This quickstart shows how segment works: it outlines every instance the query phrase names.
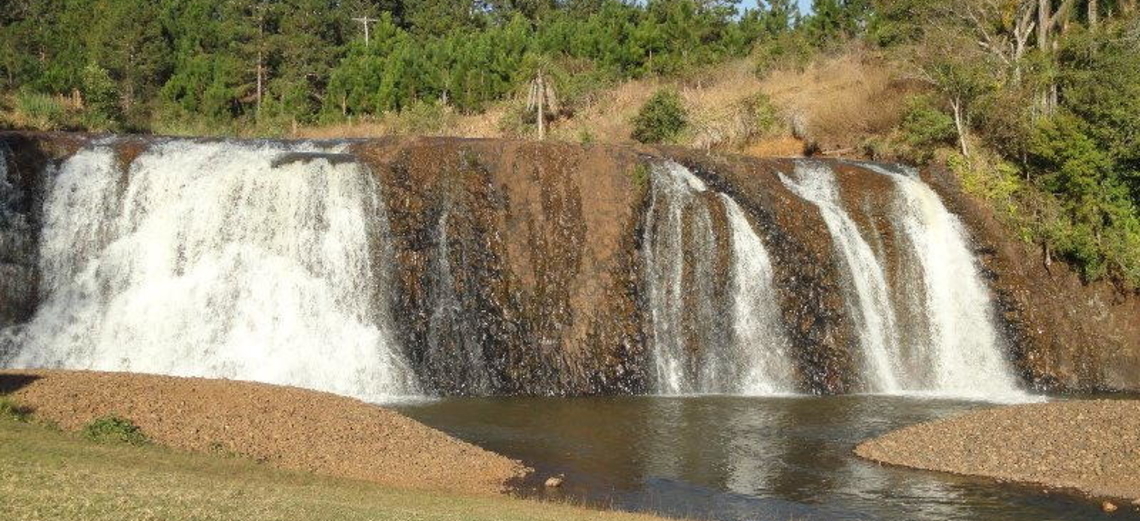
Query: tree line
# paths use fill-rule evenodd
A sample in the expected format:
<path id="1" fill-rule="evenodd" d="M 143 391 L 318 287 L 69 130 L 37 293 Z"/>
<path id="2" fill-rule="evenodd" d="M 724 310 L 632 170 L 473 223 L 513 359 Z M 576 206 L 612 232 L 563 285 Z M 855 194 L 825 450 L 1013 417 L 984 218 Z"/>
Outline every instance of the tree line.
<path id="1" fill-rule="evenodd" d="M 542 67 L 563 82 L 578 82 L 567 90 L 647 75 L 677 75 L 694 67 L 748 54 L 755 40 L 793 27 L 799 15 L 790 0 L 775 0 L 743 13 L 723 0 L 653 0 L 643 3 L 605 0 L 127 0 L 10 0 L 0 16 L 0 86 L 7 90 L 75 96 L 102 111 L 107 119 L 145 129 L 155 118 L 203 120 L 214 124 L 237 120 L 312 123 L 399 110 L 419 102 L 439 102 L 469 113 L 514 93 Z M 368 20 L 369 41 L 365 43 L 363 21 Z"/>

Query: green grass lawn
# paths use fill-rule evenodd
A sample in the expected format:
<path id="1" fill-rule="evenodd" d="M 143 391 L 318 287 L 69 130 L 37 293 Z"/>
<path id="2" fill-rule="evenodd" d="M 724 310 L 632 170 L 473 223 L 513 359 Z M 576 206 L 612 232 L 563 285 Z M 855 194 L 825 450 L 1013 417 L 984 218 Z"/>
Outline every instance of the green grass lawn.
<path id="1" fill-rule="evenodd" d="M 655 518 L 617 513 L 605 513 L 564 505 L 495 497 L 476 497 L 385 488 L 371 483 L 280 470 L 245 459 L 220 455 L 182 453 L 161 447 L 94 443 L 74 434 L 0 417 L 0 519 L 13 521 L 32 520 L 234 520 L 247 521 L 270 520 L 294 521 L 305 520 L 582 520 L 647 521 Z"/>

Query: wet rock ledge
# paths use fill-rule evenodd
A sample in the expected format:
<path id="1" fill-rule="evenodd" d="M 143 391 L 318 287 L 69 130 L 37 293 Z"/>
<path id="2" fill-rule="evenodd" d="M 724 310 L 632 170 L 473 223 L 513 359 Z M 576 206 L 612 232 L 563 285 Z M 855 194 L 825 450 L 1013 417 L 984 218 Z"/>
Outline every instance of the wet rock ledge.
<path id="1" fill-rule="evenodd" d="M 996 408 L 904 428 L 860 444 L 854 451 L 861 457 L 882 463 L 966 475 L 980 476 L 1078 491 L 1094 498 L 1107 499 L 1115 508 L 1140 511 L 1140 400 L 1098 400 L 1043 403 Z"/>

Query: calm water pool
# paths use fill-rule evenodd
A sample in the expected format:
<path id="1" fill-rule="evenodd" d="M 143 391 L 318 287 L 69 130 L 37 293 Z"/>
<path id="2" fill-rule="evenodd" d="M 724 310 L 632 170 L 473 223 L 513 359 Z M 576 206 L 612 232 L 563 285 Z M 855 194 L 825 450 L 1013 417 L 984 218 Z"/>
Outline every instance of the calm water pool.
<path id="1" fill-rule="evenodd" d="M 749 520 L 1007 520 L 1016 521 L 1140 519 L 1135 513 L 1122 510 L 1109 517 L 1092 503 L 1057 494 L 986 480 L 881 466 L 856 458 L 851 451 L 856 442 L 903 426 L 991 405 L 957 401 L 877 396 L 761 398 L 710 396 L 706 397 L 524 398 L 462 398 L 402 405 L 402 412 L 462 439 L 521 460 L 538 469 L 541 477 L 564 472 L 567 485 L 552 493 L 535 488 L 525 493 L 565 495 L 620 509 L 726 521 Z"/>

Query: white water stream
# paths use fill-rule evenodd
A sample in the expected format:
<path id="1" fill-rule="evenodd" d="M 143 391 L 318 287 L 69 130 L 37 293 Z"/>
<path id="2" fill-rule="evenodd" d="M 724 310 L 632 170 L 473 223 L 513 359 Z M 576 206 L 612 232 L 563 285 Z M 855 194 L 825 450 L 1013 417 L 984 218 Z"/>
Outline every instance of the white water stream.
<path id="1" fill-rule="evenodd" d="M 376 265 L 374 251 L 386 251 L 387 222 L 378 186 L 366 169 L 332 148 L 264 143 L 199 142 L 180 140 L 156 143 L 123 171 L 110 144 L 95 144 L 68 158 L 52 176 L 46 198 L 39 256 L 42 301 L 33 319 L 16 333 L 17 351 L 9 366 L 108 370 L 239 379 L 298 386 L 374 400 L 417 392 L 417 383 L 393 336 L 382 265 Z M 314 154 L 278 164 L 288 153 Z"/>
<path id="2" fill-rule="evenodd" d="M 867 164 L 868 175 L 888 175 L 897 190 L 890 216 L 905 235 L 905 246 L 921 265 L 920 280 L 907 286 L 922 289 L 922 295 L 911 295 L 904 304 L 895 302 L 881 261 L 843 205 L 835 173 L 824 162 L 798 161 L 793 177 L 781 176 L 786 186 L 818 208 L 834 242 L 848 286 L 848 308 L 856 324 L 864 363 L 864 380 L 868 392 L 928 394 L 1000 400 L 1022 398 L 996 329 L 993 304 L 969 246 L 967 235 L 957 218 L 945 209 L 935 192 L 914 176 Z M 923 318 L 921 330 L 903 330 L 898 324 L 896 307 L 916 302 L 922 307 L 918 312 Z"/>
<path id="3" fill-rule="evenodd" d="M 766 249 L 736 202 L 726 195 L 717 193 L 726 214 L 731 240 L 731 282 L 727 294 L 709 295 L 705 288 L 714 286 L 716 233 L 710 215 L 717 210 L 703 194 L 709 192 L 708 186 L 683 166 L 670 162 L 655 167 L 652 192 L 644 239 L 649 302 L 651 344 L 656 372 L 656 392 L 664 394 L 717 393 L 744 394 L 781 394 L 795 392 L 795 379 L 787 341 L 778 313 L 777 296 L 772 285 L 773 271 Z M 723 302 L 732 304 L 728 310 L 731 333 L 724 338 L 701 333 L 700 329 L 723 310 L 700 308 Z M 696 354 L 687 340 L 696 335 L 700 344 Z M 698 298 L 685 298 L 695 292 Z M 686 267 L 686 255 L 692 262 Z M 686 280 L 686 268 L 692 272 Z"/>

